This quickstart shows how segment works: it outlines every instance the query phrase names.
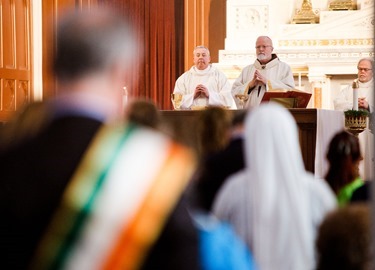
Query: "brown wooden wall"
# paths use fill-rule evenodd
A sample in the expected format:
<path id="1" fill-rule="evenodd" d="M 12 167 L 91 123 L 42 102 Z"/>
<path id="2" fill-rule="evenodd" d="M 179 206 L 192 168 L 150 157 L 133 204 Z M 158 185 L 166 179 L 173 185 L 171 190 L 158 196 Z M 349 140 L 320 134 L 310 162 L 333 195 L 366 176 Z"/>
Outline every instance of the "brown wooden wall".
<path id="1" fill-rule="evenodd" d="M 32 77 L 31 48 L 32 44 L 31 39 L 31 13 L 30 0 L 17 1 L 7 0 L 2 0 L 0 11 L 0 36 L 1 34 L 0 45 L 0 122 L 8 118 L 13 112 L 21 107 L 32 99 Z"/>
<path id="2" fill-rule="evenodd" d="M 225 48 L 226 26 L 226 0 L 185 0 L 185 63 L 184 67 L 187 71 L 193 64 L 193 48 L 199 45 L 205 45 L 210 49 L 211 57 L 211 62 L 215 63 L 219 62 L 219 58 L 218 54 L 219 50 L 223 50 Z"/>

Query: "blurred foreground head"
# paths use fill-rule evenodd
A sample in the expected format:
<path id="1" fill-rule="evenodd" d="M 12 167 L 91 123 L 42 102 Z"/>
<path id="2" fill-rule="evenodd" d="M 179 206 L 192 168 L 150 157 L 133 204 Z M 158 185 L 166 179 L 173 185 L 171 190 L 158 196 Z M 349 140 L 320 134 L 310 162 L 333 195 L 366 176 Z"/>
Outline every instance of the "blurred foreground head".
<path id="1" fill-rule="evenodd" d="M 110 10 L 103 9 L 99 10 L 92 9 L 89 11 L 74 11 L 67 13 L 59 23 L 57 31 L 57 37 L 56 52 L 53 65 L 54 72 L 60 82 L 72 81 L 92 74 L 98 74 L 106 72 L 111 72 L 115 66 L 126 70 L 134 55 L 135 44 L 132 31 L 119 15 Z"/>
<path id="2" fill-rule="evenodd" d="M 351 134 L 345 130 L 343 130 L 336 133 L 331 140 L 327 152 L 326 157 L 330 165 L 327 174 L 325 178 L 335 193 L 338 194 L 343 187 L 348 184 L 355 180 L 359 175 L 359 162 L 363 159 L 361 153 L 360 144 L 358 138 Z"/>
<path id="3" fill-rule="evenodd" d="M 371 217 L 369 205 L 363 204 L 352 204 L 336 210 L 327 215 L 320 226 L 316 244 L 319 256 L 318 270 L 332 269 L 359 270 L 373 269 L 373 259 L 371 256 Z"/>
<path id="4" fill-rule="evenodd" d="M 129 105 L 126 107 L 125 114 L 125 118 L 132 123 L 151 128 L 158 129 L 161 123 L 161 116 L 159 111 L 156 105 L 152 100 L 144 99 L 136 99 L 131 101 Z"/>
<path id="5" fill-rule="evenodd" d="M 100 118 L 110 122 L 120 120 L 123 116 L 123 89 L 130 77 L 129 73 L 133 62 L 137 57 L 135 40 L 130 25 L 124 22 L 123 17 L 108 9 L 104 8 L 100 10 L 93 9 L 82 11 L 75 10 L 66 14 L 59 22 L 57 29 L 56 49 L 53 66 L 54 72 L 58 82 L 58 95 L 59 103 L 69 107 L 74 107 L 79 110 L 89 110 L 93 114 L 100 114 Z"/>

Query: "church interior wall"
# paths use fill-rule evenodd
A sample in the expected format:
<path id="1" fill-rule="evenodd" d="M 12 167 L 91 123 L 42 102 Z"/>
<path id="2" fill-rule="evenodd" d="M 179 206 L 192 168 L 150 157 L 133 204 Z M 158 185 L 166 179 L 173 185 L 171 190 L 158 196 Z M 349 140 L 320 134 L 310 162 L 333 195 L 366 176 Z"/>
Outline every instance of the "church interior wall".
<path id="1" fill-rule="evenodd" d="M 325 0 L 266 0 L 261 2 L 254 0 L 227 0 L 225 49 L 219 51 L 219 62 L 214 64 L 226 74 L 232 84 L 243 68 L 255 61 L 255 39 L 261 35 L 268 35 L 273 39 L 274 51 L 280 59 L 291 66 L 295 79 L 296 88 L 313 94 L 309 107 L 328 109 L 333 109 L 333 99 L 341 89 L 351 84 L 356 77 L 357 71 L 356 67 L 358 60 L 364 57 L 373 57 L 374 34 L 374 0 L 356 0 L 357 8 L 353 10 L 330 10 L 331 1 Z M 306 3 L 310 5 L 310 11 L 314 13 L 316 21 L 307 23 L 299 21 L 298 13 Z M 303 13 L 302 19 L 310 18 L 311 13 Z"/>

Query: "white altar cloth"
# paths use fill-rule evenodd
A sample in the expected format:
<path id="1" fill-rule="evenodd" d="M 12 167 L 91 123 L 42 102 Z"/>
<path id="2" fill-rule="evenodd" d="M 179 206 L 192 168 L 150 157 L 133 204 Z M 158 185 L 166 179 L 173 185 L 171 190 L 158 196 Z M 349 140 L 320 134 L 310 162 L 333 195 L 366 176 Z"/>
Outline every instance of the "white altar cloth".
<path id="1" fill-rule="evenodd" d="M 317 123 L 316 140 L 315 161 L 315 165 L 314 170 L 316 178 L 324 178 L 329 166 L 329 164 L 326 158 L 326 152 L 327 154 L 329 144 L 334 135 L 341 130 L 345 129 L 344 121 L 345 121 L 344 113 L 341 111 L 329 110 L 321 109 L 317 109 Z"/>

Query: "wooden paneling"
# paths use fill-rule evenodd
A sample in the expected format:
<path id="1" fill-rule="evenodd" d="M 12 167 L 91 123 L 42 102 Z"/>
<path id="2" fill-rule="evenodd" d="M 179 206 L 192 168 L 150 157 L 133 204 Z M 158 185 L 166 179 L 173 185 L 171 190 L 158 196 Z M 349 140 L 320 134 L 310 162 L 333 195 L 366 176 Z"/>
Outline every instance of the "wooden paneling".
<path id="1" fill-rule="evenodd" d="M 0 66 L 0 121 L 4 121 L 14 112 L 32 99 L 31 78 L 32 78 L 31 49 L 32 44 L 31 35 L 31 19 L 30 0 L 2 0 L 0 3 L 0 13 L 1 22 L 0 33 L 1 37 Z"/>
<path id="2" fill-rule="evenodd" d="M 210 4 L 210 8 L 208 26 L 208 34 L 209 38 L 207 46 L 209 47 L 211 55 L 211 62 L 215 63 L 219 63 L 219 50 L 225 50 L 226 26 L 226 0 L 211 0 Z"/>
<path id="3" fill-rule="evenodd" d="M 211 62 L 215 63 L 219 62 L 218 51 L 225 49 L 226 27 L 226 0 L 185 0 L 185 66 L 185 70 L 188 70 L 193 64 L 193 60 L 192 53 L 195 46 L 200 45 L 205 45 L 210 49 L 211 57 Z"/>
<path id="4" fill-rule="evenodd" d="M 185 42 L 185 59 L 184 61 L 185 71 L 189 69 L 193 64 L 193 48 L 199 45 L 204 45 L 209 47 L 208 41 L 209 41 L 208 31 L 208 27 L 210 7 L 210 0 L 185 0 L 185 16 L 184 14 L 185 22 L 185 32 L 184 36 Z"/>

